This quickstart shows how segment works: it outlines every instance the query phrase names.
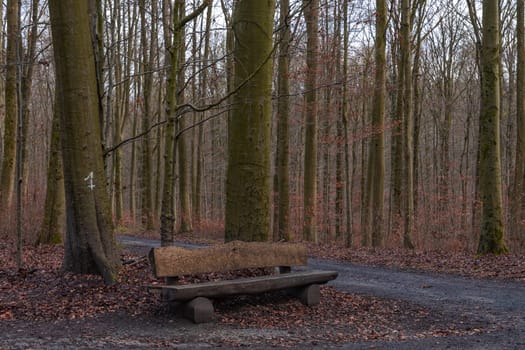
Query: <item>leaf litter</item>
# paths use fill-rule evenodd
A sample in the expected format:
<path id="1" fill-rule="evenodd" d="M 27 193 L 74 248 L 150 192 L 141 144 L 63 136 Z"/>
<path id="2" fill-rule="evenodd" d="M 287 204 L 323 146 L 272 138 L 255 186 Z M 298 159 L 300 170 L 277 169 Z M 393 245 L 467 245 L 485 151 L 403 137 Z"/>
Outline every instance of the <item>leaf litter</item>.
<path id="1" fill-rule="evenodd" d="M 238 296 L 215 301 L 216 317 L 214 327 L 226 330 L 208 341 L 214 345 L 239 346 L 252 344 L 256 345 L 290 347 L 299 345 L 334 344 L 375 339 L 392 340 L 474 334 L 488 331 L 483 325 L 472 324 L 466 317 L 454 317 L 405 302 L 357 295 L 338 291 L 331 287 L 322 286 L 321 304 L 308 308 L 295 299 L 281 292 L 270 293 L 254 296 Z M 135 252 L 125 251 L 122 255 L 123 266 L 117 283 L 107 287 L 99 276 L 64 274 L 60 269 L 64 247 L 56 246 L 24 247 L 24 270 L 18 272 L 15 267 L 12 246 L 0 243 L 0 329 L 3 322 L 16 322 L 29 325 L 34 322 L 48 322 L 93 320 L 105 315 L 123 314 L 132 319 L 153 318 L 168 321 L 173 317 L 168 307 L 159 301 L 155 295 L 147 292 L 145 285 L 162 282 L 154 278 L 148 260 Z M 372 251 L 367 250 L 347 251 L 321 247 L 318 251 L 325 252 L 321 256 L 361 263 L 414 268 L 430 266 L 432 261 L 438 262 L 440 266 L 458 266 L 447 272 L 470 273 L 478 277 L 510 276 L 508 266 L 489 269 L 495 258 L 479 259 L 476 263 L 467 263 L 467 257 L 454 258 L 454 264 L 440 262 L 445 257 L 426 254 L 414 254 L 403 261 L 401 255 L 391 251 Z M 189 283 L 209 279 L 233 278 L 240 274 L 260 274 L 262 271 L 238 271 L 232 275 L 190 276 L 184 279 Z M 232 336 L 231 329 L 275 330 L 262 336 L 255 332 L 247 338 L 239 339 Z M 151 344 L 165 344 L 157 338 L 150 338 Z M 315 255 L 317 249 L 309 246 L 310 252 Z M 516 275 L 520 275 L 519 268 L 512 269 Z M 512 259 L 507 260 L 513 264 L 522 265 Z M 459 268 L 460 262 L 464 263 L 463 268 Z M 327 250 L 333 253 L 327 257 Z"/>

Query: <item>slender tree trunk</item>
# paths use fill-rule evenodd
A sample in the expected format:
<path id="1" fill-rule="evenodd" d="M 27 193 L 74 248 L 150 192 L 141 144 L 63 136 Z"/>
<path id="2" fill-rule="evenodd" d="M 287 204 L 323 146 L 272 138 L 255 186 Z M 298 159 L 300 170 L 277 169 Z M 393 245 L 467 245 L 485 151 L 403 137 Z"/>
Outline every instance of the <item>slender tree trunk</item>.
<path id="1" fill-rule="evenodd" d="M 350 168 L 351 164 L 350 159 L 350 128 L 348 118 L 348 103 L 347 99 L 348 83 L 345 78 L 342 87 L 342 94 L 341 113 L 342 125 L 344 132 L 344 175 L 345 179 L 344 184 L 344 189 L 346 201 L 345 212 L 346 221 L 345 244 L 346 247 L 351 247 L 353 238 L 352 201 L 353 198 L 351 189 L 352 184 Z M 343 7 L 343 52 L 342 75 L 343 77 L 347 77 L 348 73 L 348 60 L 349 38 L 348 7 L 349 0 L 344 0 Z"/>
<path id="2" fill-rule="evenodd" d="M 196 161 L 196 176 L 192 202 L 193 208 L 194 224 L 199 226 L 202 218 L 201 211 L 202 204 L 201 202 L 202 195 L 203 173 L 203 156 L 202 151 L 204 140 L 204 129 L 202 124 L 198 126 L 197 146 L 195 163 Z M 203 59 L 203 69 L 201 77 L 201 91 L 200 95 L 201 101 L 205 101 L 207 97 L 206 89 L 208 82 L 208 70 L 204 66 L 208 64 L 210 57 L 210 32 L 213 12 L 212 14 L 213 7 L 211 2 L 206 16 L 205 37 Z M 205 117 L 205 113 L 204 115 L 201 117 Z"/>
<path id="3" fill-rule="evenodd" d="M 120 31 L 121 27 L 120 16 L 120 0 L 114 0 L 111 16 L 110 27 L 110 48 L 107 53 L 108 59 L 108 80 L 109 91 L 107 94 L 107 106 L 106 113 L 112 117 L 112 142 L 114 145 L 119 144 L 122 140 L 122 127 L 123 121 L 121 108 L 120 107 L 123 91 L 121 82 L 122 78 L 122 62 L 118 53 L 122 50 Z M 122 152 L 119 148 L 112 153 L 113 159 L 112 163 L 113 185 L 113 201 L 114 205 L 113 210 L 116 224 L 121 224 L 123 216 L 122 169 Z M 113 95 L 112 89 L 116 90 Z"/>
<path id="4" fill-rule="evenodd" d="M 166 58 L 169 68 L 167 76 L 166 99 L 166 111 L 167 121 L 165 129 L 164 172 L 164 180 L 162 192 L 161 215 L 161 246 L 173 245 L 173 240 L 175 217 L 174 179 L 176 154 L 175 153 L 176 148 L 175 136 L 177 116 L 177 88 L 179 68 L 180 47 L 182 31 L 186 23 L 187 23 L 200 14 L 209 5 L 209 0 L 204 2 L 193 12 L 186 16 L 181 16 L 177 11 L 181 8 L 175 4 L 171 16 L 171 27 L 167 10 L 169 8 L 168 1 L 164 0 L 163 7 L 163 21 L 165 40 Z"/>
<path id="5" fill-rule="evenodd" d="M 319 46 L 318 31 L 318 27 L 319 7 L 318 0 L 303 0 L 304 8 L 304 13 L 307 30 L 307 44 L 306 63 L 307 69 L 305 85 L 305 143 L 304 166 L 304 223 L 303 230 L 304 240 L 317 242 L 317 192 L 318 126 L 318 117 L 317 112 L 318 108 L 317 93 L 318 55 Z"/>
<path id="6" fill-rule="evenodd" d="M 384 155 L 384 123 L 386 91 L 386 40 L 387 18 L 387 9 L 386 0 L 376 0 L 376 31 L 375 54 L 375 76 L 374 99 L 372 113 L 372 137 L 370 141 L 368 165 L 368 171 L 366 179 L 367 183 L 366 220 L 366 225 L 363 227 L 365 240 L 363 240 L 363 245 L 367 245 L 369 239 L 371 238 L 372 246 L 376 247 L 383 246 L 384 242 L 383 225 L 384 183 L 384 174 L 385 170 Z"/>
<path id="7" fill-rule="evenodd" d="M 413 129 L 412 106 L 411 43 L 411 39 L 410 0 L 401 0 L 402 17 L 401 28 L 401 61 L 400 70 L 403 84 L 399 86 L 404 90 L 401 101 L 397 103 L 402 104 L 402 111 L 404 124 L 403 131 L 404 135 L 403 152 L 404 159 L 403 166 L 404 172 L 403 176 L 404 184 L 404 222 L 403 245 L 406 248 L 413 249 L 414 247 L 412 234 L 414 230 L 413 177 Z"/>
<path id="8" fill-rule="evenodd" d="M 238 0 L 232 21 L 235 38 L 234 61 L 235 59 L 234 78 L 235 86 L 243 85 L 233 98 L 233 108 L 228 127 L 228 163 L 226 189 L 225 240 L 266 241 L 269 237 L 271 217 L 270 197 L 271 193 L 270 170 L 271 140 L 271 109 L 272 63 L 271 59 L 274 4 L 272 0 L 266 1 Z"/>
<path id="9" fill-rule="evenodd" d="M 404 83 L 401 65 L 400 52 L 400 48 L 394 48 L 397 55 L 393 55 L 393 60 L 397 60 L 397 72 L 394 72 L 394 79 L 397 90 L 395 98 L 393 101 L 393 112 L 391 138 L 391 166 L 390 205 L 389 226 L 391 231 L 397 236 L 401 234 L 402 206 L 403 154 L 403 106 L 402 102 L 404 97 Z M 392 46 L 399 46 L 399 44 Z"/>
<path id="10" fill-rule="evenodd" d="M 55 102 L 51 137 L 50 154 L 47 176 L 47 180 L 46 197 L 44 209 L 44 217 L 37 241 L 37 244 L 52 244 L 61 243 L 65 234 L 65 203 L 64 182 L 62 162 L 62 156 L 60 140 L 60 105 Z"/>
<path id="11" fill-rule="evenodd" d="M 142 67 L 144 76 L 143 91 L 142 133 L 146 133 L 150 129 L 150 125 L 152 110 L 151 104 L 152 100 L 153 72 L 153 59 L 156 42 L 155 38 L 156 34 L 154 21 L 151 22 L 152 28 L 149 41 L 147 35 L 146 4 L 145 0 L 141 0 L 139 6 L 140 10 L 141 24 L 142 60 Z M 141 174 L 141 204 L 142 214 L 141 218 L 142 224 L 147 230 L 152 230 L 154 226 L 152 195 L 151 137 L 148 132 L 142 139 Z M 156 14 L 157 4 L 157 0 L 151 0 L 152 14 Z"/>
<path id="12" fill-rule="evenodd" d="M 289 21 L 289 0 L 280 0 L 280 34 L 278 66 L 278 90 L 279 98 L 277 106 L 277 151 L 276 170 L 277 184 L 274 190 L 276 193 L 275 199 L 277 202 L 274 221 L 277 225 L 274 231 L 274 241 L 284 240 L 287 241 L 291 240 L 290 229 L 289 186 L 289 123 L 290 107 L 289 62 L 289 49 L 291 33 Z"/>
<path id="13" fill-rule="evenodd" d="M 481 65 L 482 71 L 481 111 L 480 120 L 480 174 L 480 192 L 483 206 L 481 232 L 478 248 L 478 254 L 490 253 L 499 254 L 507 252 L 504 240 L 504 227 L 502 197 L 499 120 L 500 116 L 500 73 L 499 69 L 500 49 L 499 2 L 492 0 L 483 0 L 482 32 L 483 34 L 482 45 Z"/>
<path id="14" fill-rule="evenodd" d="M 181 134 L 176 141 L 178 160 L 179 201 L 180 205 L 180 218 L 179 233 L 193 232 L 192 222 L 191 203 L 191 184 L 189 175 L 190 163 L 188 159 L 187 149 L 188 139 L 185 134 Z M 178 85 L 180 87 L 184 86 L 185 80 L 185 58 L 186 46 L 184 38 L 184 29 L 182 29 L 179 46 L 179 56 L 176 58 L 179 60 Z M 176 119 L 177 133 L 184 129 L 188 126 L 187 117 L 183 116 Z M 183 20 L 185 13 L 185 1 L 179 0 L 178 5 L 179 20 Z M 179 91 L 178 103 L 184 104 L 184 91 Z"/>
<path id="15" fill-rule="evenodd" d="M 31 5 L 31 25 L 29 34 L 27 40 L 27 49 L 23 59 L 21 70 L 22 74 L 20 83 L 21 85 L 21 102 L 19 108 L 21 108 L 23 125 L 22 132 L 22 138 L 23 142 L 21 159 L 23 164 L 22 167 L 22 175 L 23 183 L 27 185 L 28 173 L 28 155 L 27 145 L 30 117 L 30 108 L 32 96 L 33 76 L 36 58 L 36 45 L 39 33 L 38 34 L 39 10 L 39 0 L 32 0 Z"/>
<path id="16" fill-rule="evenodd" d="M 5 80 L 5 110 L 3 155 L 0 180 L 0 212 L 6 212 L 11 206 L 14 192 L 15 170 L 16 136 L 18 111 L 17 84 L 17 72 L 18 56 L 17 51 L 19 31 L 19 0 L 9 0 L 7 3 L 7 12 L 6 16 L 7 24 L 7 46 L 6 57 Z"/>
<path id="17" fill-rule="evenodd" d="M 175 148 L 174 140 L 176 111 L 177 103 L 176 99 L 177 95 L 176 91 L 178 64 L 178 46 L 180 42 L 181 30 L 179 23 L 179 19 L 174 6 L 172 17 L 173 24 L 164 22 L 164 31 L 166 37 L 167 33 L 173 33 L 169 41 L 165 41 L 166 49 L 166 64 L 169 68 L 166 81 L 166 113 L 167 121 L 164 132 L 165 134 L 164 167 L 161 212 L 161 224 L 160 228 L 161 238 L 161 246 L 173 245 L 173 238 L 175 218 L 174 205 L 174 166 L 175 156 L 174 152 Z"/>
<path id="18" fill-rule="evenodd" d="M 516 118 L 517 132 L 516 153 L 514 183 L 514 198 L 511 198 L 512 223 L 514 243 L 522 246 L 520 248 L 525 246 L 525 231 L 523 228 L 523 211 L 525 199 L 523 192 L 525 188 L 524 180 L 525 174 L 525 28 L 525 16 L 524 14 L 525 0 L 517 0 L 517 36 L 517 53 L 518 59 L 517 64 L 516 87 Z"/>
<path id="19" fill-rule="evenodd" d="M 419 191 L 419 153 L 420 137 L 421 121 L 423 113 L 422 109 L 423 97 L 420 85 L 420 78 L 421 70 L 420 72 L 421 60 L 421 47 L 423 39 L 422 36 L 422 30 L 423 20 L 421 13 L 416 30 L 417 36 L 414 52 L 414 61 L 412 82 L 413 86 L 413 118 L 414 122 L 413 139 L 413 146 L 414 154 L 413 158 L 414 184 L 414 215 L 417 215 L 418 211 Z"/>

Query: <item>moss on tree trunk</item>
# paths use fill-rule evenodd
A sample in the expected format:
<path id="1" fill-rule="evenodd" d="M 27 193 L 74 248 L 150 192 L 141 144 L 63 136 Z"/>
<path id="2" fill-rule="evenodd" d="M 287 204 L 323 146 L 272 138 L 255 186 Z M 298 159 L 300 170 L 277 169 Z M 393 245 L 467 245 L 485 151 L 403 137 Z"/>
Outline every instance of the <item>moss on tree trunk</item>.
<path id="1" fill-rule="evenodd" d="M 254 76 L 238 91 L 233 100 L 233 107 L 228 126 L 228 162 L 226 188 L 226 210 L 225 237 L 226 241 L 238 240 L 251 241 L 264 241 L 268 239 L 270 228 L 270 196 L 271 192 L 270 173 L 270 148 L 272 66 L 270 56 L 272 49 L 272 38 L 274 1 L 241 0 L 237 2 L 232 25 L 235 34 L 234 65 L 234 85 L 239 86 L 245 82 L 248 77 Z"/>
<path id="2" fill-rule="evenodd" d="M 57 78 L 57 102 L 60 106 L 62 146 L 65 184 L 67 225 L 63 269 L 76 273 L 101 274 L 107 284 L 116 281 L 119 258 L 113 234 L 112 221 L 104 171 L 100 125 L 100 105 L 93 47 L 91 42 L 87 0 L 68 2 L 60 0 L 53 0 L 49 2 Z"/>
<path id="3" fill-rule="evenodd" d="M 478 248 L 478 254 L 493 253 L 498 254 L 507 252 L 504 240 L 504 232 L 502 196 L 500 145 L 500 129 L 499 125 L 500 115 L 500 71 L 499 67 L 500 55 L 500 46 L 499 5 L 497 1 L 491 0 L 483 0 L 483 6 L 482 33 L 483 33 L 481 61 L 482 78 L 480 126 L 480 159 L 479 170 L 480 192 L 483 206 L 481 232 Z"/>

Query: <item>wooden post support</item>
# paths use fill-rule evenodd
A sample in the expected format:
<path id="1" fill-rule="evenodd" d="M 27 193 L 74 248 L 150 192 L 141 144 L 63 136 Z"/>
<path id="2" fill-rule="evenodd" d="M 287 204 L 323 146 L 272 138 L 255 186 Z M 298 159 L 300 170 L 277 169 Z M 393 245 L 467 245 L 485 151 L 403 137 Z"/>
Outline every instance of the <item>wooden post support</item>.
<path id="1" fill-rule="evenodd" d="M 183 307 L 183 313 L 185 317 L 189 319 L 196 324 L 200 323 L 204 323 L 212 321 L 214 312 L 214 308 L 211 300 L 207 298 L 201 297 L 197 297 L 189 302 L 185 303 Z"/>
<path id="2" fill-rule="evenodd" d="M 320 304 L 320 288 L 319 284 L 312 284 L 304 287 L 292 288 L 291 294 L 297 297 L 303 304 L 307 306 L 312 306 Z"/>

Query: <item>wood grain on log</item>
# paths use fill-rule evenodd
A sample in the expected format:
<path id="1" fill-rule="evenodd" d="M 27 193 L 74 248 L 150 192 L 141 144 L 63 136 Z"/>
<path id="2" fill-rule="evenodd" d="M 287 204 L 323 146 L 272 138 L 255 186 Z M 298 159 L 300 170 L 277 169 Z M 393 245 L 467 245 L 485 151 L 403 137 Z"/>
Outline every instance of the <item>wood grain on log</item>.
<path id="1" fill-rule="evenodd" d="M 303 266 L 307 264 L 307 253 L 305 245 L 294 243 L 239 242 L 235 241 L 226 244 L 197 249 L 188 249 L 172 246 L 168 247 L 154 248 L 150 251 L 150 259 L 156 277 L 167 277 L 214 272 L 222 272 L 240 269 L 249 268 L 288 266 Z"/>

